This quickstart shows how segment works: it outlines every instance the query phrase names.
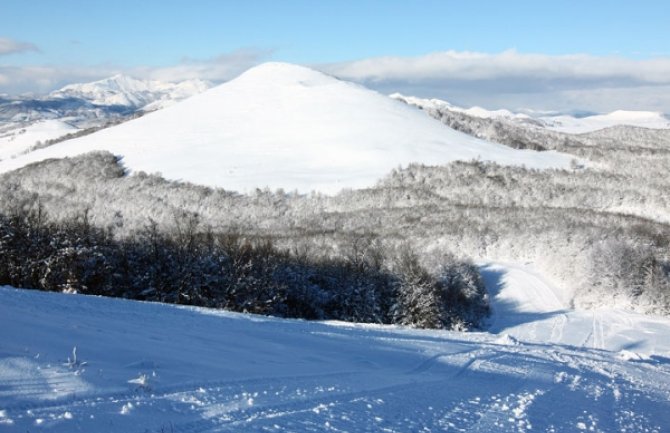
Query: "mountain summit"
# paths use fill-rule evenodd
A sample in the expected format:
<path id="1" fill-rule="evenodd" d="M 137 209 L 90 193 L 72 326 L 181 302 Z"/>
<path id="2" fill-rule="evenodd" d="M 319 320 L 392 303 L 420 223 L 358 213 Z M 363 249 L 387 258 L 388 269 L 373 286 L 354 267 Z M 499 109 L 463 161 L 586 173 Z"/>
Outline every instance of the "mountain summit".
<path id="1" fill-rule="evenodd" d="M 72 156 L 94 150 L 106 150 L 122 156 L 128 169 L 162 173 L 165 177 L 233 190 L 248 191 L 258 187 L 282 188 L 307 192 L 313 190 L 332 193 L 346 187 L 356 188 L 370 186 L 394 168 L 411 163 L 442 164 L 452 161 L 478 159 L 508 165 L 525 165 L 533 168 L 568 167 L 572 157 L 551 152 L 522 151 L 477 139 L 455 131 L 426 116 L 417 109 L 360 86 L 305 67 L 282 63 L 266 63 L 249 70 L 237 78 L 172 106 L 88 136 L 64 142 L 0 164 L 0 171 L 7 171 L 42 159 Z"/>

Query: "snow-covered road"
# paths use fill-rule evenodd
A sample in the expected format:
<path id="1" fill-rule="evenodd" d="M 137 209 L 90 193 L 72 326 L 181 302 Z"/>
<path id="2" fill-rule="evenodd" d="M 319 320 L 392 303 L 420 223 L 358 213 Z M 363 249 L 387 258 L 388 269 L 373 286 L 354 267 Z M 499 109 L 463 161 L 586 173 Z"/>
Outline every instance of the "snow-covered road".
<path id="1" fill-rule="evenodd" d="M 635 358 L 634 353 L 594 349 L 586 337 L 593 324 L 574 337 L 584 344 L 564 345 L 573 326 L 585 325 L 566 312 L 544 316 L 536 309 L 556 307 L 555 299 L 540 304 L 507 297 L 515 280 L 533 280 L 524 268 L 501 273 L 492 266 L 486 280 L 499 285 L 495 300 L 494 333 L 464 333 L 412 330 L 386 326 L 307 322 L 241 315 L 206 309 L 0 288 L 0 432 L 242 432 L 307 432 L 311 431 L 372 432 L 466 431 L 471 432 L 575 432 L 664 432 L 670 425 L 670 358 L 652 351 Z M 667 320 L 655 319 L 662 327 L 638 337 L 655 340 L 669 337 Z M 607 347 L 616 328 L 609 325 L 602 335 L 590 339 Z M 557 317 L 565 317 L 565 325 L 549 332 Z M 545 294 L 546 285 L 535 285 L 534 297 Z M 540 342 L 545 335 L 560 343 Z"/>

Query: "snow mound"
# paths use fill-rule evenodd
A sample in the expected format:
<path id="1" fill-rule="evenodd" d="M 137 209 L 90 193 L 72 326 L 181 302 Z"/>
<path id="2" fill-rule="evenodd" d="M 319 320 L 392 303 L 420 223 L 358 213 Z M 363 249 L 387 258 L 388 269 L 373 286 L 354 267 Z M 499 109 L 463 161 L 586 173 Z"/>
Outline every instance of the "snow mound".
<path id="1" fill-rule="evenodd" d="M 647 362 L 651 361 L 651 357 L 647 355 L 634 352 L 627 350 L 621 350 L 618 354 L 619 358 L 625 361 L 642 362 Z"/>
<path id="2" fill-rule="evenodd" d="M 496 345 L 497 344 L 508 346 L 516 346 L 520 344 L 518 340 L 515 338 L 509 335 L 510 334 L 502 333 L 495 341 Z"/>
<path id="3" fill-rule="evenodd" d="M 418 110 L 356 84 L 343 81 L 305 67 L 281 63 L 266 63 L 247 71 L 236 79 L 169 107 L 115 127 L 84 137 L 62 143 L 0 165 L 0 173 L 37 161 L 77 155 L 93 150 L 106 150 L 124 157 L 124 162 L 130 170 L 162 173 L 166 178 L 242 191 L 266 187 L 308 192 L 312 190 L 333 194 L 345 187 L 356 188 L 371 186 L 395 167 L 411 163 L 442 164 L 457 160 L 478 159 L 508 165 L 524 165 L 530 168 L 568 168 L 573 157 L 553 152 L 539 152 L 512 149 L 502 145 L 486 142 L 455 131 L 424 115 Z"/>

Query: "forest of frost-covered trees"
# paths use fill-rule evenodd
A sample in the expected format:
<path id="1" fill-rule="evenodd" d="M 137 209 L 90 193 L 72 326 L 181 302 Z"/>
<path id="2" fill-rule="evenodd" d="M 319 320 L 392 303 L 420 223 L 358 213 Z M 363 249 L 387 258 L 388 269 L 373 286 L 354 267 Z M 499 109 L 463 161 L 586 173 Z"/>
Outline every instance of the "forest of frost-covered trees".
<path id="1" fill-rule="evenodd" d="M 236 311 L 306 319 L 326 319 L 373 323 L 394 323 L 426 328 L 467 329 L 477 326 L 488 313 L 487 295 L 477 269 L 471 264 L 453 259 L 445 261 L 438 275 L 430 274 L 419 262 L 417 256 L 407 246 L 390 255 L 371 237 L 358 238 L 345 246 L 347 253 L 337 258 L 278 249 L 269 239 L 242 238 L 239 234 L 215 232 L 201 225 L 197 214 L 175 214 L 175 224 L 168 233 L 150 219 L 146 226 L 123 238 L 115 237 L 113 227 L 101 228 L 91 225 L 87 212 L 58 222 L 50 221 L 40 202 L 22 202 L 0 217 L 0 284 L 51 291 L 71 292 L 212 307 Z"/>
<path id="2" fill-rule="evenodd" d="M 570 170 L 532 170 L 471 161 L 431 167 L 416 164 L 395 170 L 371 189 L 346 190 L 334 196 L 263 190 L 245 194 L 165 180 L 158 174 L 138 173 L 127 175 L 121 162 L 109 153 L 95 153 L 71 159 L 47 161 L 0 176 L 0 209 L 6 218 L 16 213 L 17 203 L 40 204 L 55 227 L 66 227 L 86 215 L 87 225 L 108 234 L 117 247 L 146 243 L 148 232 L 170 246 L 184 225 L 182 215 L 198 215 L 198 239 L 209 240 L 203 244 L 223 248 L 222 237 L 232 236 L 254 251 L 262 245 L 270 245 L 273 267 L 280 259 L 282 270 L 290 265 L 299 278 L 293 285 L 282 279 L 281 299 L 272 314 L 392 323 L 452 327 L 475 323 L 485 309 L 482 294 L 469 288 L 461 296 L 444 289 L 443 282 L 460 280 L 467 288 L 477 287 L 474 267 L 463 260 L 532 262 L 543 275 L 572 294 L 575 307 L 616 305 L 659 314 L 670 314 L 670 179 L 666 173 L 670 162 L 670 132 L 620 127 L 589 134 L 569 136 L 552 132 L 544 144 L 588 161 L 588 165 Z M 421 323 L 412 312 L 417 305 L 440 305 L 430 317 L 458 317 Z M 133 287 L 131 296 L 166 300 L 150 287 L 122 286 L 115 281 L 113 287 Z M 376 253 L 365 256 L 362 269 L 354 251 L 361 251 L 360 239 L 373 239 Z M 363 280 L 341 282 L 340 270 L 358 269 L 354 275 L 366 275 Z M 201 304 L 251 311 L 270 312 L 210 300 Z M 367 307 L 353 311 L 342 305 L 346 299 L 357 299 Z M 309 299 L 300 314 L 289 300 Z M 200 303 L 193 294 L 170 301 Z M 400 288 L 409 286 L 416 288 L 408 297 Z M 166 255 L 174 258 L 184 253 L 179 249 Z M 527 140 L 526 134 L 514 139 Z M 273 271 L 272 276 L 287 275 Z"/>

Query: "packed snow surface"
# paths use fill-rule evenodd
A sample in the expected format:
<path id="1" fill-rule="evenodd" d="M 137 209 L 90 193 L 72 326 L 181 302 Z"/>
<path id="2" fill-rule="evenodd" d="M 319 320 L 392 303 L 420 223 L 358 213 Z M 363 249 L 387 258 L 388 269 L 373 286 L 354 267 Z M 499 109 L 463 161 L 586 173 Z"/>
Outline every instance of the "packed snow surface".
<path id="1" fill-rule="evenodd" d="M 474 138 L 453 130 L 409 106 L 355 84 L 346 82 L 307 68 L 283 63 L 267 63 L 249 70 L 236 79 L 172 106 L 88 136 L 61 143 L 0 164 L 0 173 L 40 160 L 72 156 L 93 150 L 107 150 L 121 156 L 129 170 L 162 173 L 166 178 L 242 191 L 266 187 L 307 192 L 314 190 L 332 194 L 346 187 L 354 188 L 371 186 L 392 169 L 411 163 L 441 164 L 456 160 L 478 159 L 508 165 L 524 165 L 531 168 L 569 168 L 572 157 L 564 154 L 514 149 Z"/>
<path id="2" fill-rule="evenodd" d="M 387 326 L 308 322 L 237 314 L 205 309 L 4 288 L 0 289 L 0 431 L 31 432 L 296 432 L 319 431 L 360 432 L 533 432 L 665 432 L 670 424 L 670 322 L 655 318 L 655 327 L 643 328 L 644 319 L 622 312 L 618 323 L 598 322 L 610 337 L 620 335 L 619 339 L 595 337 L 577 341 L 567 333 L 588 334 L 595 326 L 577 321 L 572 328 L 555 319 L 564 313 L 569 326 L 572 312 L 564 311 L 561 295 L 528 268 L 492 264 L 483 268 L 490 288 L 494 289 L 492 333 L 465 333 L 413 330 Z"/>

